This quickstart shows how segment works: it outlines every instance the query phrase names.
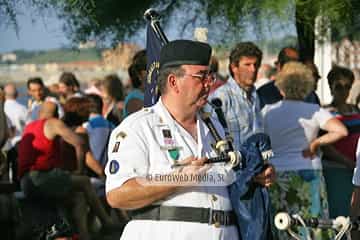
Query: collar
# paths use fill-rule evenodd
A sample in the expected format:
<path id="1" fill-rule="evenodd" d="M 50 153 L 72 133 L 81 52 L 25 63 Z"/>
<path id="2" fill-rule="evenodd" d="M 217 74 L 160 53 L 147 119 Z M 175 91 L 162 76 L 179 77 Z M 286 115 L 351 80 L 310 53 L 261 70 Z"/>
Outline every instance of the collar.
<path id="1" fill-rule="evenodd" d="M 176 122 L 171 115 L 162 102 L 161 96 L 158 101 L 154 106 L 153 108 L 155 112 L 159 115 L 160 119 L 160 121 L 159 119 L 160 124 L 168 125 L 168 126 L 172 132 L 179 132 L 180 135 L 179 128 L 182 128 L 180 124 Z M 203 138 L 209 134 L 209 130 L 206 126 L 204 122 L 202 120 L 199 113 L 197 113 L 196 116 L 197 120 L 196 124 L 197 124 L 198 152 L 197 151 L 198 156 L 202 156 L 203 140 Z"/>
<path id="2" fill-rule="evenodd" d="M 228 82 L 231 88 L 235 90 L 237 94 L 240 94 L 243 98 L 248 99 L 248 95 L 249 96 L 245 90 L 239 86 L 239 85 L 231 75 L 228 80 Z M 251 98 L 250 100 L 253 102 L 254 99 L 256 99 L 256 91 L 255 87 L 253 87 L 250 94 Z"/>
<path id="3" fill-rule="evenodd" d="M 17 102 L 16 99 L 6 99 L 5 102 L 6 104 L 6 102 L 11 103 Z"/>

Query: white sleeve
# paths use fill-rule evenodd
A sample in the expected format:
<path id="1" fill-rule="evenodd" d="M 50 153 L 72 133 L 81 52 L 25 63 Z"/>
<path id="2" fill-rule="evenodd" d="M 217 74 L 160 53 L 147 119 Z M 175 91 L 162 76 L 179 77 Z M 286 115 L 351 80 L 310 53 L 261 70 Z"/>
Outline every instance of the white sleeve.
<path id="1" fill-rule="evenodd" d="M 356 166 L 354 170 L 352 182 L 355 186 L 360 186 L 360 137 L 358 140 L 356 154 Z"/>
<path id="2" fill-rule="evenodd" d="M 128 180 L 137 177 L 144 177 L 147 173 L 149 165 L 147 147 L 144 140 L 144 135 L 139 134 L 138 131 L 141 131 L 140 127 L 137 129 L 130 128 L 129 126 L 125 127 L 121 124 L 111 134 L 108 147 L 108 161 L 105 168 L 106 180 L 106 193 L 120 186 Z"/>
<path id="3" fill-rule="evenodd" d="M 323 108 L 319 108 L 319 110 L 314 113 L 313 119 L 315 119 L 318 123 L 321 129 L 324 129 L 324 127 L 328 120 L 329 120 L 334 117 L 329 111 Z"/>

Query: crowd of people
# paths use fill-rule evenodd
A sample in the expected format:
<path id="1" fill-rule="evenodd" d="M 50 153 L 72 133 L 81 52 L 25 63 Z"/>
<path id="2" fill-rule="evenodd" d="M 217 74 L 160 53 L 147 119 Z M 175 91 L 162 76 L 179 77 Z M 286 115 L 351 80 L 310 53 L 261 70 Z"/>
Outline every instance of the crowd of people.
<path id="1" fill-rule="evenodd" d="M 310 61 L 301 61 L 299 51 L 293 47 L 283 47 L 275 64 L 262 64 L 263 52 L 253 42 L 239 42 L 231 50 L 229 56 L 229 77 L 223 77 L 218 72 L 218 63 L 209 44 L 187 40 L 178 40 L 167 43 L 161 50 L 158 86 L 161 96 L 154 106 L 143 109 L 146 74 L 146 50 L 135 53 L 128 70 L 131 88 L 126 90 L 116 74 L 92 81 L 88 89 L 83 90 L 76 76 L 70 72 L 63 72 L 55 88 L 47 88 L 40 77 L 28 78 L 27 88 L 30 98 L 26 107 L 17 101 L 17 89 L 13 83 L 6 83 L 0 91 L 0 142 L 2 149 L 0 156 L 0 176 L 2 180 L 14 182 L 27 199 L 50 201 L 70 210 L 70 215 L 80 239 L 94 239 L 89 219 L 93 213 L 104 231 L 125 226 L 120 239 L 146 239 L 150 238 L 169 239 L 290 239 L 289 233 L 275 229 L 272 218 L 279 212 L 297 213 L 305 218 L 314 217 L 326 219 L 341 216 L 360 216 L 360 152 L 359 135 L 360 117 L 359 102 L 348 103 L 349 91 L 356 80 L 353 72 L 348 68 L 334 65 L 327 77 L 333 98 L 331 104 L 322 106 L 315 90 L 320 76 L 314 63 Z M 248 164 L 230 169 L 226 162 L 209 163 L 209 159 L 223 154 L 218 146 L 225 141 L 238 158 L 263 158 L 260 150 L 253 149 L 250 144 L 258 134 L 267 134 L 271 142 L 273 157 L 255 167 Z M 332 239 L 335 232 L 330 230 L 311 229 L 310 233 L 313 239 Z M 211 103 L 218 101 L 226 124 Z M 209 177 L 220 176 L 233 181 L 224 183 L 222 178 L 209 182 Z M 233 192 L 239 185 L 244 186 L 240 195 Z M 266 204 L 256 205 L 260 194 Z M 250 212 L 245 218 L 238 213 Z M 109 213 L 115 209 L 117 218 Z M 304 233 L 305 229 L 300 227 L 296 230 Z M 235 202 L 246 201 L 244 206 Z"/>
<path id="2" fill-rule="evenodd" d="M 121 79 L 115 74 L 106 76 L 102 79 L 95 79 L 87 89 L 82 90 L 79 81 L 73 73 L 65 72 L 60 76 L 57 84 L 51 88 L 47 87 L 40 77 L 30 77 L 26 83 L 29 99 L 26 107 L 17 101 L 18 92 L 15 83 L 6 83 L 1 89 L 1 118 L 2 124 L 1 135 L 1 180 L 13 183 L 16 187 L 13 191 L 20 191 L 25 194 L 25 199 L 36 202 L 41 201 L 53 202 L 56 206 L 61 205 L 66 209 L 70 209 L 69 217 L 74 225 L 80 239 L 91 239 L 92 230 L 89 225 L 92 215 L 99 219 L 100 229 L 108 231 L 120 228 L 126 223 L 127 216 L 124 211 L 118 211 L 117 217 L 110 217 L 111 209 L 105 199 L 104 169 L 108 159 L 108 143 L 112 130 L 128 115 L 141 108 L 143 99 L 144 71 L 146 72 L 146 57 L 143 51 L 136 55 L 129 69 L 132 84 L 125 99 L 126 92 Z M 129 98 L 131 94 L 135 97 Z"/>

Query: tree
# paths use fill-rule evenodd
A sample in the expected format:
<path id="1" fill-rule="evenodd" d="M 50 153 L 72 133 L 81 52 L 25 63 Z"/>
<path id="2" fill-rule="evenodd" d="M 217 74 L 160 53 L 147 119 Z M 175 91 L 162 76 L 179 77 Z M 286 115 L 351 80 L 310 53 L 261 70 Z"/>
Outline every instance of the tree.
<path id="1" fill-rule="evenodd" d="M 235 25 L 247 18 L 253 19 L 251 20 L 261 26 L 260 19 L 268 19 L 268 24 L 271 24 L 276 19 L 280 21 L 288 21 L 292 19 L 295 23 L 298 37 L 298 45 L 302 60 L 312 60 L 314 56 L 315 34 L 315 18 L 320 15 L 331 22 L 332 29 L 343 29 L 351 23 L 355 27 L 351 30 L 360 29 L 358 25 L 354 25 L 356 22 L 360 23 L 360 18 L 356 16 L 360 11 L 359 1 L 353 0 L 295 0 L 291 1 L 287 0 L 257 0 L 231 1 L 213 0 L 209 8 L 210 12 L 216 15 L 224 12 L 228 19 Z"/>
<path id="2" fill-rule="evenodd" d="M 152 7 L 163 10 L 161 15 L 163 16 L 162 24 L 165 28 L 169 22 L 173 24 L 172 18 L 182 16 L 181 21 L 177 21 L 173 27 L 185 29 L 196 22 L 207 23 L 209 27 L 216 26 L 220 35 L 219 39 L 226 38 L 231 34 L 241 34 L 240 30 L 250 26 L 254 27 L 256 33 L 260 36 L 265 28 L 272 26 L 274 22 L 282 22 L 286 25 L 290 22 L 295 22 L 298 38 L 299 49 L 303 59 L 312 59 L 314 55 L 314 41 L 315 37 L 314 30 L 315 18 L 320 15 L 329 20 L 333 29 L 334 35 L 337 39 L 350 31 L 352 37 L 359 37 L 360 27 L 360 1 L 356 0 L 237 0 L 185 0 L 181 1 L 171 0 L 138 0 L 134 1 L 100 0 L 27 0 L 26 3 L 30 6 L 34 6 L 41 12 L 55 8 L 60 18 L 67 20 L 64 29 L 74 42 L 84 41 L 95 38 L 106 41 L 115 42 L 129 38 L 145 25 L 142 15 L 147 8 Z M 7 20 L 16 26 L 16 12 L 17 0 L 0 0 L 0 17 L 7 16 Z"/>

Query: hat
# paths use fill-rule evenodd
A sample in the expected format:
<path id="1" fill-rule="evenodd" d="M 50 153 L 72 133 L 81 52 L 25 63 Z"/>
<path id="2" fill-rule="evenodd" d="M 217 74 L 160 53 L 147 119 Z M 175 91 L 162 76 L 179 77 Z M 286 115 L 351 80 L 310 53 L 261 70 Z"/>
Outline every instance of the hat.
<path id="1" fill-rule="evenodd" d="M 211 49 L 210 45 L 206 43 L 188 40 L 176 40 L 168 43 L 162 47 L 160 55 L 160 68 L 172 66 L 186 65 L 203 65 L 208 66 L 210 61 L 211 53 Z"/>

